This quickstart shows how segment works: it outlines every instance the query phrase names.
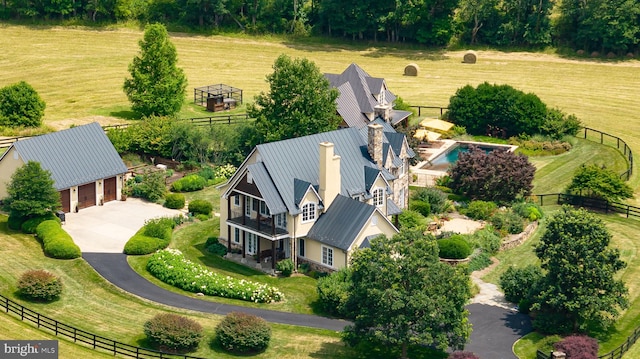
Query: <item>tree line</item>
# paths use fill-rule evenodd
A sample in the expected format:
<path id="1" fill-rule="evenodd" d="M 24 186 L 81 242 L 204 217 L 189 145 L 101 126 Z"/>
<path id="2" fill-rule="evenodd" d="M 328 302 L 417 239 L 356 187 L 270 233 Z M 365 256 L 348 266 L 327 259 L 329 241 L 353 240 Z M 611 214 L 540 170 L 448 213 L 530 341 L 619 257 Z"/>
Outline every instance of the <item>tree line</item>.
<path id="1" fill-rule="evenodd" d="M 589 53 L 624 55 L 640 51 L 640 2 L 624 0 L 566 0 L 559 2 L 551 0 L 422 0 L 408 1 L 352 0 L 3 0 L 0 9 L 0 19 L 56 20 L 65 19 L 107 23 L 133 20 L 147 22 L 154 22 L 206 31 L 242 31 L 255 34 L 265 33 L 290 34 L 299 36 L 318 35 L 357 41 L 376 41 L 413 43 L 431 46 L 443 46 L 453 43 L 464 45 L 483 45 L 507 47 L 538 48 L 551 45 L 571 48 Z"/>

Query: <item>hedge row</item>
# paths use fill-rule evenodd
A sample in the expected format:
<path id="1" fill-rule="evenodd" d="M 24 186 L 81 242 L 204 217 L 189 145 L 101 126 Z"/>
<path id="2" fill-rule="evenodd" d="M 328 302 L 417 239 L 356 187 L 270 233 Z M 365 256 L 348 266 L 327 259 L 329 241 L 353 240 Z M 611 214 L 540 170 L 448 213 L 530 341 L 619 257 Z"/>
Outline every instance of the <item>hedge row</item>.
<path id="1" fill-rule="evenodd" d="M 152 253 L 158 250 L 166 248 L 169 244 L 172 238 L 173 229 L 177 222 L 171 218 L 165 217 L 150 220 L 146 222 L 144 226 L 133 236 L 128 241 L 125 245 L 124 252 L 125 254 L 134 255 L 143 255 Z"/>
<path id="2" fill-rule="evenodd" d="M 43 242 L 45 254 L 54 258 L 63 259 L 71 259 L 81 257 L 81 250 L 73 241 L 71 237 L 67 232 L 63 230 L 59 222 L 55 220 L 47 220 L 38 225 L 36 232 L 37 237 Z"/>

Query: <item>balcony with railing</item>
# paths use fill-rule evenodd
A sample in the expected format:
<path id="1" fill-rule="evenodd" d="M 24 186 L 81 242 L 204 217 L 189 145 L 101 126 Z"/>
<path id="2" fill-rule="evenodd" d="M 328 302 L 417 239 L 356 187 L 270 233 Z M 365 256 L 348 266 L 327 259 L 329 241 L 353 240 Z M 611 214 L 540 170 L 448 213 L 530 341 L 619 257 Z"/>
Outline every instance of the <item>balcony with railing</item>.
<path id="1" fill-rule="evenodd" d="M 229 224 L 233 224 L 239 227 L 260 233 L 263 237 L 273 239 L 271 240 L 281 239 L 287 237 L 289 233 L 286 229 L 286 222 L 282 221 L 276 222 L 276 218 L 273 216 L 268 216 L 255 212 L 250 213 L 253 216 L 247 216 L 242 210 L 236 209 L 231 209 L 229 217 L 227 221 Z"/>

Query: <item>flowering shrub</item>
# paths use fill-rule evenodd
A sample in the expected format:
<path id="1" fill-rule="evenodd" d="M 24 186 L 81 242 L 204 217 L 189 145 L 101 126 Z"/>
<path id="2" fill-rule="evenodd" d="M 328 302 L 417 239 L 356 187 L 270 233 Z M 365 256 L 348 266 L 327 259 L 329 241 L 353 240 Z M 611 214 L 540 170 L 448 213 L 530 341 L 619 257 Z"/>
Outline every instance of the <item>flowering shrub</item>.
<path id="1" fill-rule="evenodd" d="M 236 167 L 230 164 L 225 164 L 227 165 L 217 166 L 214 169 L 214 177 L 217 178 L 224 178 L 226 179 L 231 177 L 236 171 Z"/>
<path id="2" fill-rule="evenodd" d="M 57 277 L 53 274 L 44 270 L 31 270 L 22 274 L 17 285 L 19 293 L 24 297 L 35 300 L 45 301 L 46 302 L 51 301 L 59 297 L 62 292 L 63 288 L 61 279 Z"/>
<path id="3" fill-rule="evenodd" d="M 159 314 L 144 324 L 144 330 L 145 334 L 150 341 L 161 350 L 168 350 L 180 352 L 194 350 L 198 347 L 199 343 L 202 338 L 202 326 L 198 323 L 188 318 L 170 313 Z"/>
<path id="4" fill-rule="evenodd" d="M 210 271 L 203 266 L 187 260 L 179 250 L 173 249 L 167 249 L 159 251 L 152 255 L 147 265 L 147 270 L 157 278 L 166 283 L 190 292 L 236 299 L 264 303 L 281 301 L 285 296 L 275 288 L 265 284 L 223 276 Z"/>

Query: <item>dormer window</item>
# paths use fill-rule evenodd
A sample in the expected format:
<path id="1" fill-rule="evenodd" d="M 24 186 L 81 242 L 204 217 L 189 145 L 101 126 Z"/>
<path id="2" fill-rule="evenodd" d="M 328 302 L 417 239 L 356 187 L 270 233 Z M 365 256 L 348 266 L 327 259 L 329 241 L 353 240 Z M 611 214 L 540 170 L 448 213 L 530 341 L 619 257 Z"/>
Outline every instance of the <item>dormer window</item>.
<path id="1" fill-rule="evenodd" d="M 302 208 L 302 221 L 303 223 L 313 221 L 315 221 L 316 217 L 316 204 L 314 203 L 306 203 Z"/>
<path id="2" fill-rule="evenodd" d="M 384 205 L 384 189 L 380 188 L 373 190 L 373 205 L 377 207 L 380 207 Z"/>

